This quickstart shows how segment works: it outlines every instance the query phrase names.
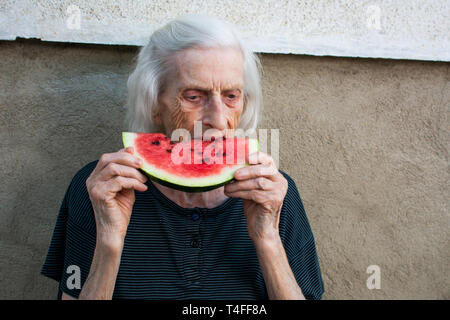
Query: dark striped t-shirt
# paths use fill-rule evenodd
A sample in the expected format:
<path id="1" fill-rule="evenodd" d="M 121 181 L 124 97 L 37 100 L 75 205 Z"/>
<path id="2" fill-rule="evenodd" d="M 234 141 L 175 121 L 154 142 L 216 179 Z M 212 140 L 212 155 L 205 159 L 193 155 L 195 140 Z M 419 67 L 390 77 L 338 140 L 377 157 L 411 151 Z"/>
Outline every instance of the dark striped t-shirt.
<path id="1" fill-rule="evenodd" d="M 183 208 L 166 197 L 148 179 L 146 192 L 135 192 L 136 198 L 126 236 L 112 299 L 269 299 L 253 242 L 249 237 L 241 198 L 230 198 L 216 208 Z M 85 183 L 98 161 L 94 161 L 82 168 L 71 181 L 60 208 L 47 256 L 40 273 L 59 282 L 59 298 L 62 292 L 77 298 L 88 275 L 96 243 L 96 231 L 95 218 Z M 279 225 L 279 231 L 291 268 L 306 299 L 320 299 L 324 290 L 314 239 L 296 184 L 286 173 L 282 172 L 290 184 L 283 204 Z M 77 269 L 82 275 L 78 286 L 76 281 Z"/>

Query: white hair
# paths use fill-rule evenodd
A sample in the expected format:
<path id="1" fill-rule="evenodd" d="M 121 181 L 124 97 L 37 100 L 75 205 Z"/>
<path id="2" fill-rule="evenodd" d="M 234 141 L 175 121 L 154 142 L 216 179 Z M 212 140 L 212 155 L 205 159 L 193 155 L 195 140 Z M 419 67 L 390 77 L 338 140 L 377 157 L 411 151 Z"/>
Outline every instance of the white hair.
<path id="1" fill-rule="evenodd" d="M 154 31 L 148 44 L 140 49 L 137 59 L 137 65 L 127 81 L 128 93 L 125 122 L 128 131 L 137 132 L 154 132 L 162 129 L 155 126 L 152 121 L 152 115 L 158 104 L 158 95 L 162 92 L 165 78 L 169 73 L 174 64 L 171 60 L 172 55 L 183 50 L 195 47 L 211 48 L 220 47 L 234 47 L 242 51 L 244 62 L 243 68 L 244 76 L 244 108 L 237 128 L 253 131 L 257 126 L 262 106 L 262 94 L 260 80 L 262 69 L 258 56 L 249 49 L 244 42 L 239 32 L 234 26 L 212 17 L 204 15 L 187 15 L 174 20 Z"/>

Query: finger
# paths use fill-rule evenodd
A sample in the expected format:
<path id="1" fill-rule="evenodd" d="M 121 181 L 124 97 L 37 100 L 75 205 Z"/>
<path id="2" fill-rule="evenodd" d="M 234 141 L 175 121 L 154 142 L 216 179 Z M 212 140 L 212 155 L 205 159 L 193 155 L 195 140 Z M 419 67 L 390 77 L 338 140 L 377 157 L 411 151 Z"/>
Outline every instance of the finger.
<path id="1" fill-rule="evenodd" d="M 134 154 L 134 147 L 130 146 L 130 147 L 120 149 L 118 152 L 127 152 L 131 154 Z"/>
<path id="2" fill-rule="evenodd" d="M 235 181 L 234 183 L 228 184 L 225 187 L 225 192 L 233 193 L 234 192 L 240 191 L 259 190 L 263 190 L 268 191 L 273 189 L 273 182 L 270 180 L 264 177 L 257 177 L 259 178 L 250 179 L 239 181 Z"/>
<path id="3" fill-rule="evenodd" d="M 134 189 L 138 191 L 142 191 L 142 192 L 147 190 L 147 186 L 139 181 L 133 178 L 128 178 L 120 176 L 116 176 L 109 180 L 104 183 L 104 186 L 106 193 L 113 194 L 117 193 L 123 189 Z"/>
<path id="4" fill-rule="evenodd" d="M 115 176 L 121 176 L 125 177 L 134 178 L 139 181 L 143 183 L 147 182 L 147 177 L 136 169 L 129 166 L 122 165 L 114 162 L 110 162 L 101 172 L 99 175 L 99 179 L 105 181 L 106 181 Z"/>
<path id="5" fill-rule="evenodd" d="M 225 194 L 229 197 L 234 198 L 239 198 L 249 200 L 251 200 L 257 203 L 259 203 L 263 202 L 264 197 L 264 193 L 262 191 L 256 190 L 253 190 L 249 191 L 244 191 L 228 192 Z"/>
<path id="6" fill-rule="evenodd" d="M 236 180 L 243 180 L 255 178 L 260 177 L 264 177 L 272 179 L 270 180 L 275 180 L 275 176 L 278 172 L 278 170 L 273 166 L 269 165 L 265 165 L 259 164 L 261 165 L 253 165 L 244 167 L 239 169 L 235 172 L 234 176 Z"/>
<path id="7" fill-rule="evenodd" d="M 251 154 L 249 154 L 247 160 L 249 164 L 261 164 L 270 165 L 274 164 L 274 162 L 273 158 L 269 155 L 263 152 L 262 152 L 258 151 L 260 152 L 255 152 Z"/>
<path id="8" fill-rule="evenodd" d="M 136 168 L 140 168 L 142 165 L 143 161 L 139 158 L 131 154 L 127 151 L 123 150 L 125 151 L 121 151 L 113 153 L 109 153 L 103 154 L 100 158 L 96 168 L 99 172 L 103 170 L 109 163 L 115 163 L 132 167 Z"/>

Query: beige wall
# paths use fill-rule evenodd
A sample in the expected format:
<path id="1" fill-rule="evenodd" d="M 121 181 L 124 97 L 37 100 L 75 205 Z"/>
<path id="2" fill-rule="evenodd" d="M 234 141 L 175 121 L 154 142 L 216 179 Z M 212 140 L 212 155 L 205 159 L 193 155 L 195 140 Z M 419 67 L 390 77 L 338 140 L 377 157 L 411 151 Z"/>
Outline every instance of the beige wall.
<path id="1" fill-rule="evenodd" d="M 264 119 L 259 127 L 280 129 L 280 166 L 296 181 L 314 232 L 326 289 L 325 299 L 392 299 L 422 298 L 450 299 L 448 268 L 450 264 L 449 247 L 449 111 L 450 99 L 448 63 L 397 60 L 357 59 L 262 54 L 265 72 L 263 82 L 265 104 Z M 47 250 L 60 202 L 73 174 L 84 164 L 97 158 L 100 154 L 120 149 L 126 80 L 136 51 L 135 47 L 54 44 L 31 41 L 0 42 L 0 177 L 2 181 L 0 188 L 0 298 L 55 298 L 56 283 L 38 274 Z M 381 272 L 381 290 L 369 290 L 366 286 L 368 265 L 379 265 Z"/>
<path id="2" fill-rule="evenodd" d="M 297 56 L 267 55 L 262 59 L 266 74 L 264 82 L 266 117 L 263 126 L 279 127 L 281 140 L 286 141 L 280 147 L 280 166 L 293 176 L 297 183 L 314 231 L 327 291 L 324 297 L 329 299 L 344 298 L 391 298 L 395 299 L 440 298 L 450 299 L 450 284 L 448 269 L 450 265 L 449 162 L 449 113 L 450 99 L 448 63 L 387 60 L 330 58 Z M 373 264 L 381 266 L 381 290 L 368 290 L 366 286 L 366 268 Z"/>

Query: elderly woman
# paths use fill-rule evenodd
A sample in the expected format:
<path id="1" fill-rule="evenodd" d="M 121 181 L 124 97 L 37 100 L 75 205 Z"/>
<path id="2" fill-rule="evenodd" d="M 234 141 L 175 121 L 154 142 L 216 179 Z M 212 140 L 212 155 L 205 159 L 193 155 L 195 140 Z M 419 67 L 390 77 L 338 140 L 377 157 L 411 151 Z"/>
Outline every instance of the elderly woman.
<path id="1" fill-rule="evenodd" d="M 201 193 L 187 193 L 171 189 L 149 180 L 138 170 L 142 164 L 133 154 L 132 147 L 103 155 L 80 170 L 72 180 L 62 204 L 47 257 L 42 270 L 43 274 L 59 281 L 60 296 L 64 299 L 300 299 L 320 299 L 324 290 L 313 237 L 296 185 L 288 175 L 278 170 L 270 156 L 261 152 L 248 156 L 249 165 L 236 171 L 234 182 L 214 190 Z M 173 21 L 153 33 L 148 44 L 140 51 L 136 68 L 128 80 L 129 93 L 127 118 L 129 131 L 144 132 L 163 132 L 168 135 L 179 127 L 192 132 L 194 121 L 201 121 L 203 132 L 214 130 L 221 135 L 232 135 L 234 129 L 256 129 L 261 102 L 258 58 L 246 47 L 234 27 L 215 19 L 203 16 L 188 16 Z"/>

